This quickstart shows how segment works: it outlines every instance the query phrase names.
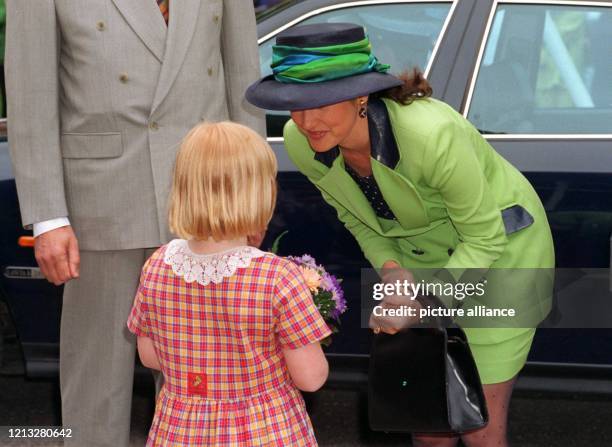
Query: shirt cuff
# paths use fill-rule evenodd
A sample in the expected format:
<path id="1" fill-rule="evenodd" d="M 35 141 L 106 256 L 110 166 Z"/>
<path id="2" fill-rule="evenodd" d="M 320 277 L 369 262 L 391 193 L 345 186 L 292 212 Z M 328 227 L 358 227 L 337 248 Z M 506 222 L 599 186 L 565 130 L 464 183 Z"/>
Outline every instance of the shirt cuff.
<path id="1" fill-rule="evenodd" d="M 70 224 L 68 217 L 60 217 L 36 223 L 33 224 L 33 236 L 36 237 L 44 233 L 64 226 L 69 226 Z"/>

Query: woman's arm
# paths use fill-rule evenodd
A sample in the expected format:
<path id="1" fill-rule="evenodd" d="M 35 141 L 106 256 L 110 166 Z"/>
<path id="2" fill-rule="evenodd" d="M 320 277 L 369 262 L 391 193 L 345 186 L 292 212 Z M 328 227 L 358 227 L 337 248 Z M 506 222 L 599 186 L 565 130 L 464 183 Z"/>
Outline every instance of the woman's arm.
<path id="1" fill-rule="evenodd" d="M 142 364 L 146 367 L 157 370 L 161 370 L 161 368 L 157 355 L 155 351 L 153 341 L 148 337 L 137 336 L 137 346 L 140 359 Z"/>

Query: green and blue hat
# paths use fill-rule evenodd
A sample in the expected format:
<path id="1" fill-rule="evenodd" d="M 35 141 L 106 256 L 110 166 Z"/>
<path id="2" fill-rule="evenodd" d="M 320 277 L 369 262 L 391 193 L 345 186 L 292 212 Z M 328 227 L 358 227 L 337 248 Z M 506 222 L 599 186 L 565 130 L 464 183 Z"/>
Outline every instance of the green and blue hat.
<path id="1" fill-rule="evenodd" d="M 246 98 L 249 102 L 261 108 L 272 110 L 300 110 L 316 108 L 352 99 L 389 88 L 401 85 L 401 80 L 387 73 L 389 65 L 381 64 L 371 52 L 371 45 L 362 26 L 348 23 L 321 23 L 309 25 L 296 26 L 279 34 L 273 47 L 272 74 L 254 83 L 247 89 Z"/>

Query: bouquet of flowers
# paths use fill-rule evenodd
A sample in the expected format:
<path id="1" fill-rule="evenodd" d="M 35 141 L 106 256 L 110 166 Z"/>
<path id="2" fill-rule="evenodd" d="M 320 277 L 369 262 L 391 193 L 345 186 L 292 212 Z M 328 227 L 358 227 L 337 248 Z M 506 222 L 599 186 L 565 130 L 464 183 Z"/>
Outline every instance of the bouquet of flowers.
<path id="1" fill-rule="evenodd" d="M 340 324 L 340 315 L 347 310 L 347 304 L 340 284 L 342 280 L 327 272 L 312 256 L 306 254 L 301 256 L 287 256 L 288 259 L 296 264 L 302 272 L 306 283 L 310 290 L 315 304 L 333 334 L 339 331 L 338 327 Z M 274 241 L 269 251 L 273 253 L 278 254 L 279 247 L 281 239 L 289 232 L 285 229 Z M 331 336 L 321 341 L 322 346 L 329 346 L 331 343 Z"/>
<path id="2" fill-rule="evenodd" d="M 340 315 L 346 311 L 347 305 L 342 288 L 340 286 L 341 280 L 326 271 L 321 265 L 317 264 L 315 260 L 312 256 L 306 254 L 298 257 L 294 256 L 288 256 L 287 258 L 296 264 L 303 273 L 306 284 L 309 288 L 312 294 L 313 300 L 323 318 L 333 333 L 337 333 L 340 322 Z M 325 346 L 331 345 L 331 336 L 320 342 Z"/>

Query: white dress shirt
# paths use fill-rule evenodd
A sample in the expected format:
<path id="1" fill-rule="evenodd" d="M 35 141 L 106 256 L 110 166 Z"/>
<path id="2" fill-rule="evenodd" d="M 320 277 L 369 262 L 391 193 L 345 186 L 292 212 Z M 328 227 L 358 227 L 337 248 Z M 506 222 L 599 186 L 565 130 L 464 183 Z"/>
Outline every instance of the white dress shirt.
<path id="1" fill-rule="evenodd" d="M 51 219 L 33 224 L 33 236 L 36 237 L 46 232 L 65 226 L 69 226 L 70 224 L 68 217 L 61 217 L 57 218 Z"/>

